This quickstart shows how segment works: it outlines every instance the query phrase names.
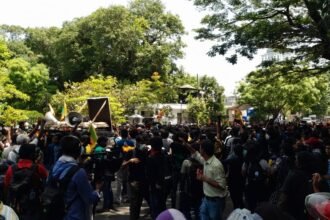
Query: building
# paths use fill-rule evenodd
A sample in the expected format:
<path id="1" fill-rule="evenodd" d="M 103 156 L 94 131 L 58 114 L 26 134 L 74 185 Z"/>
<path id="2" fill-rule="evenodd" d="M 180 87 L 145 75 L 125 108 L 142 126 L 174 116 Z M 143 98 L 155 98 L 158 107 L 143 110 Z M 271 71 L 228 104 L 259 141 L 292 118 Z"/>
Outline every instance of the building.
<path id="1" fill-rule="evenodd" d="M 159 103 L 151 105 L 150 104 L 150 108 L 139 111 L 139 115 L 143 116 L 144 120 L 143 119 L 144 122 L 148 121 L 159 122 L 163 124 L 173 124 L 171 125 L 180 124 L 185 124 L 190 123 L 187 110 L 188 105 L 187 104 L 179 103 Z"/>

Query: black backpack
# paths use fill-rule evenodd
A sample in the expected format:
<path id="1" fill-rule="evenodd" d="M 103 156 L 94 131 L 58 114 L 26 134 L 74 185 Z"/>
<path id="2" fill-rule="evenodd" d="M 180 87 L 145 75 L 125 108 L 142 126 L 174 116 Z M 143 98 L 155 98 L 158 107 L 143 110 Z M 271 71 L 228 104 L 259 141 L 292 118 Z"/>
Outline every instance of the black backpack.
<path id="1" fill-rule="evenodd" d="M 63 219 L 65 215 L 71 204 L 65 204 L 65 194 L 67 190 L 67 188 L 74 174 L 79 170 L 79 166 L 73 165 L 75 166 L 70 167 L 67 173 L 61 180 L 51 179 L 50 180 L 44 191 L 41 195 L 41 206 L 42 210 L 41 219 L 48 220 L 56 220 Z"/>
<path id="2" fill-rule="evenodd" d="M 174 169 L 173 159 L 171 155 L 168 155 L 166 151 L 162 151 L 162 169 L 161 171 L 163 175 L 165 182 L 172 182 L 173 169 Z"/>
<path id="3" fill-rule="evenodd" d="M 193 158 L 189 158 L 189 159 L 191 162 L 191 167 L 190 165 L 189 172 L 187 178 L 187 189 L 190 196 L 194 198 L 201 198 L 203 194 L 203 182 L 199 180 L 197 180 L 197 169 L 203 169 L 202 165 L 195 159 Z"/>
<path id="4" fill-rule="evenodd" d="M 264 171 L 259 163 L 259 161 L 256 161 L 248 163 L 247 171 L 247 175 L 248 183 L 251 184 L 257 184 L 262 185 L 266 183 L 267 177 L 266 172 Z"/>
<path id="5" fill-rule="evenodd" d="M 38 165 L 34 164 L 29 168 L 25 167 L 20 169 L 16 164 L 12 166 L 12 172 L 13 174 L 9 188 L 9 202 L 11 207 L 19 214 L 33 213 L 33 212 L 37 211 L 38 207 L 40 203 L 39 197 L 41 189 L 42 183 L 40 178 L 37 173 Z"/>

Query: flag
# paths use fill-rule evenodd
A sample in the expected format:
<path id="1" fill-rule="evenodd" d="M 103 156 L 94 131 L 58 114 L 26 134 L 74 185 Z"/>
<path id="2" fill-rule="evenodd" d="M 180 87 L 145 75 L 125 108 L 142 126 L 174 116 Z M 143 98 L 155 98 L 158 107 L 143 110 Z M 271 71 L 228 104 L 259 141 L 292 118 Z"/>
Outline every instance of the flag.
<path id="1" fill-rule="evenodd" d="M 97 134 L 95 128 L 92 123 L 91 123 L 89 127 L 90 139 L 90 143 L 91 151 L 92 153 L 97 143 L 97 138 L 98 140 Z"/>
<path id="2" fill-rule="evenodd" d="M 61 112 L 61 116 L 60 120 L 63 121 L 67 115 L 67 106 L 65 101 L 64 100 L 63 106 Z"/>

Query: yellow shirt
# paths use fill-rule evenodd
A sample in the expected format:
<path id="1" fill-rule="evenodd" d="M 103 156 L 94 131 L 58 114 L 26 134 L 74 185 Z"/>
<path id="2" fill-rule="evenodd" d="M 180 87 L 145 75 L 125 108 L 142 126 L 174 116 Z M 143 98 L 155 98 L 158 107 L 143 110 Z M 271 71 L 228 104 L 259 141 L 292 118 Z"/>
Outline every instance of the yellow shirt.
<path id="1" fill-rule="evenodd" d="M 221 189 L 214 187 L 206 182 L 203 182 L 203 191 L 205 196 L 214 197 L 222 197 L 220 198 L 226 197 L 228 193 L 227 186 L 224 169 L 222 164 L 214 155 L 206 161 L 204 159 L 197 150 L 192 156 L 192 158 L 193 158 L 200 162 L 204 166 L 203 170 L 203 174 L 207 177 L 214 180 L 215 181 L 224 189 Z"/>

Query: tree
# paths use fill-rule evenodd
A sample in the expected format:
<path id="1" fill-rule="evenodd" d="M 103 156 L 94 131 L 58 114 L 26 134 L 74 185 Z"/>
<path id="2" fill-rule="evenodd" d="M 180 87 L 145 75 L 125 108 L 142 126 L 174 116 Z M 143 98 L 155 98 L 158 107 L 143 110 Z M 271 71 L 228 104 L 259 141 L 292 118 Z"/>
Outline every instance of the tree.
<path id="1" fill-rule="evenodd" d="M 256 54 L 257 50 L 263 48 L 271 48 L 279 52 L 291 54 L 291 65 L 290 69 L 297 67 L 304 72 L 314 75 L 330 69 L 329 61 L 330 57 L 330 4 L 328 0 L 285 0 L 281 1 L 275 0 L 243 0 L 229 0 L 225 1 L 209 0 L 194 0 L 195 5 L 200 6 L 208 10 L 209 14 L 203 18 L 202 23 L 205 26 L 197 30 L 198 35 L 197 39 L 208 39 L 217 41 L 218 43 L 214 45 L 209 53 L 210 56 L 231 54 L 227 59 L 232 63 L 236 63 L 238 54 L 246 57 L 250 59 Z M 300 69 L 302 60 L 304 64 L 308 64 L 308 68 Z"/>
<path id="2" fill-rule="evenodd" d="M 201 88 L 203 93 L 203 97 L 206 103 L 206 107 L 207 107 L 209 113 L 209 117 L 211 121 L 216 121 L 217 116 L 224 111 L 224 98 L 223 91 L 224 93 L 224 88 L 218 84 L 217 80 L 213 77 L 209 77 L 205 75 L 201 77 L 199 84 Z"/>
<path id="3" fill-rule="evenodd" d="M 190 118 L 198 125 L 202 125 L 208 123 L 209 119 L 209 114 L 205 100 L 201 98 L 197 97 L 194 98 L 190 96 L 188 98 L 188 104 L 187 111 L 189 115 Z"/>
<path id="4" fill-rule="evenodd" d="M 7 61 L 8 76 L 9 76 L 11 82 L 15 85 L 17 89 L 31 97 L 31 102 L 25 103 L 27 102 L 15 102 L 14 106 L 25 109 L 36 110 L 42 112 L 44 107 L 47 105 L 49 99 L 50 99 L 51 95 L 48 91 L 48 87 L 47 87 L 49 80 L 48 70 L 45 65 L 41 64 L 34 64 L 30 63 L 22 58 L 15 58 Z"/>
<path id="5" fill-rule="evenodd" d="M 241 83 L 238 89 L 239 103 L 242 104 L 248 104 L 255 107 L 257 114 L 267 116 L 265 115 L 271 115 L 275 120 L 280 113 L 284 114 L 288 111 L 304 113 L 311 112 L 311 108 L 320 102 L 325 93 L 329 90 L 329 82 L 325 76 L 322 76 L 303 78 L 293 81 L 290 77 L 286 77 L 277 72 L 276 66 L 272 66 L 267 68 L 263 68 L 256 71 L 252 72 L 247 76 L 246 80 Z"/>
<path id="6" fill-rule="evenodd" d="M 184 34 L 184 28 L 178 16 L 173 15 L 165 12 L 165 6 L 158 0 L 136 0 L 131 2 L 128 7 L 118 6 L 111 6 L 107 8 L 100 8 L 88 16 L 76 19 L 64 23 L 62 28 L 29 28 L 25 30 L 23 38 L 28 47 L 39 56 L 39 60 L 49 66 L 50 74 L 50 78 L 56 78 L 62 84 L 67 81 L 80 82 L 92 75 L 99 74 L 116 76 L 117 80 L 135 82 L 147 78 L 154 72 L 159 72 L 163 74 L 171 74 L 176 71 L 177 67 L 174 61 L 183 56 L 182 49 L 184 45 L 180 37 Z M 3 30 L 8 34 L 8 27 Z"/>
<path id="7" fill-rule="evenodd" d="M 73 111 L 79 111 L 82 106 L 84 105 L 88 98 L 95 97 L 108 97 L 111 113 L 112 120 L 114 124 L 123 122 L 124 120 L 123 114 L 124 110 L 123 105 L 119 101 L 120 92 L 118 88 L 118 83 L 116 78 L 109 76 L 105 77 L 101 75 L 92 76 L 88 79 L 82 82 L 78 82 L 68 83 L 65 84 L 65 89 L 63 92 L 59 92 L 52 97 L 51 104 L 57 110 L 58 114 L 63 106 L 64 101 L 67 105 L 68 112 Z M 87 108 L 82 110 L 82 114 L 87 114 Z"/>
<path id="8" fill-rule="evenodd" d="M 10 77 L 10 62 L 13 62 L 13 59 L 11 59 L 12 54 L 7 45 L 4 39 L 0 38 L 0 119 L 1 123 L 3 123 L 8 126 L 13 125 L 17 122 L 30 119 L 30 121 L 36 120 L 36 118 L 42 115 L 36 111 L 32 111 L 19 109 L 12 107 L 20 103 L 27 103 L 30 99 L 29 95 L 19 90 L 14 81 Z"/>
<path id="9" fill-rule="evenodd" d="M 134 84 L 126 84 L 121 91 L 121 97 L 120 95 L 121 104 L 122 102 L 126 110 L 126 114 L 131 114 L 135 111 L 133 110 L 149 109 L 151 104 L 153 104 L 157 103 L 158 97 L 155 91 L 153 91 L 151 86 L 153 82 L 149 80 L 145 79 L 137 82 Z"/>

